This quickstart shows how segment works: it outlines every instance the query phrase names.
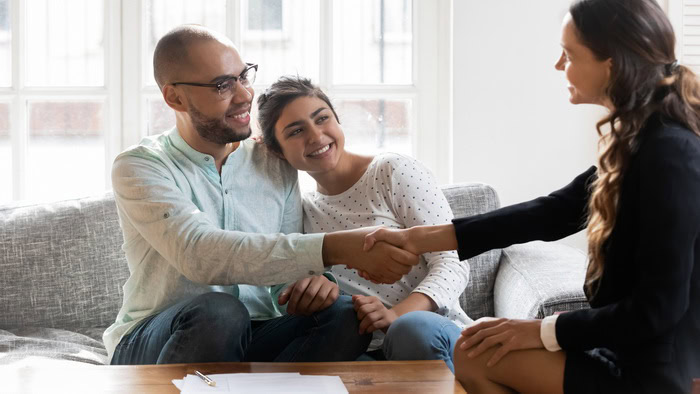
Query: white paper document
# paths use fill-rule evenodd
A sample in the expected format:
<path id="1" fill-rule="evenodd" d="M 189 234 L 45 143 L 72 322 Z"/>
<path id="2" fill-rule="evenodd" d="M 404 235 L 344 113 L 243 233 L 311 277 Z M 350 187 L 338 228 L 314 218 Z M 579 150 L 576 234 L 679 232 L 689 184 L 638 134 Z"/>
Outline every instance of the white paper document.
<path id="1" fill-rule="evenodd" d="M 181 394 L 231 393 L 288 393 L 311 394 L 315 393 L 332 394 L 347 394 L 348 392 L 339 376 L 302 375 L 298 373 L 238 373 L 236 374 L 212 374 L 207 376 L 217 383 L 215 387 L 209 386 L 198 376 L 189 374 L 182 380 L 177 379 L 172 381 L 175 386 L 181 390 Z"/>

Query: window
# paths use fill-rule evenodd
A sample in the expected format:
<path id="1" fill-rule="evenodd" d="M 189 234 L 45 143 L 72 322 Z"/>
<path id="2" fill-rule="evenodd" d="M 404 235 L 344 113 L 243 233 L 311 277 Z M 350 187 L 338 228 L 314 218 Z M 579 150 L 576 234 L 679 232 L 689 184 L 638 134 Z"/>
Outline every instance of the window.
<path id="1" fill-rule="evenodd" d="M 665 8 L 674 27 L 677 40 L 676 54 L 680 62 L 692 68 L 695 73 L 700 75 L 700 0 L 669 0 L 661 3 Z"/>
<path id="2" fill-rule="evenodd" d="M 348 140 L 348 149 L 367 154 L 387 150 L 413 155 L 427 163 L 444 183 L 449 180 L 449 147 L 444 145 L 449 141 L 449 58 L 449 3 L 408 0 L 209 0 L 203 3 L 181 0 L 0 0 L 0 184 L 0 203 L 15 199 L 49 200 L 95 194 L 112 187 L 109 175 L 113 158 L 125 148 L 137 143 L 142 137 L 163 132 L 174 125 L 174 113 L 164 103 L 153 78 L 152 55 L 157 40 L 170 29 L 182 23 L 198 23 L 226 34 L 235 42 L 245 60 L 260 64 L 255 90 L 261 92 L 281 75 L 306 75 L 327 91 L 337 108 Z"/>
<path id="3" fill-rule="evenodd" d="M 111 66 L 107 62 L 110 46 L 106 2 L 89 0 L 31 0 L 17 1 L 1 0 L 0 5 L 0 47 L 1 59 L 12 59 L 0 63 L 0 117 L 0 149 L 2 153 L 0 179 L 4 189 L 0 196 L 1 201 L 16 199 L 44 200 L 65 198 L 102 192 L 108 188 L 109 158 L 116 154 L 120 146 L 110 143 L 112 135 L 118 134 L 118 111 L 111 111 L 111 104 L 118 101 L 118 86 L 110 77 Z"/>

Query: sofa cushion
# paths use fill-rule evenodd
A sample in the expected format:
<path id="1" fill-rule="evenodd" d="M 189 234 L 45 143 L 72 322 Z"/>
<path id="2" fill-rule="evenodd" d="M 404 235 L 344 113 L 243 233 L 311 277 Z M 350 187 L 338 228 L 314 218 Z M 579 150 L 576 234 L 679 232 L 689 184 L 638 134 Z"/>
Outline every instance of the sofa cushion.
<path id="1" fill-rule="evenodd" d="M 494 316 L 494 286 L 501 254 L 501 250 L 492 250 L 467 260 L 470 265 L 470 279 L 466 289 L 460 297 L 460 304 L 469 317 L 476 319 L 486 316 Z M 453 184 L 441 187 L 443 192 L 450 205 L 455 217 L 470 216 L 487 212 L 498 208 L 500 204 L 496 191 L 489 185 L 475 183 L 467 184 Z"/>
<path id="2" fill-rule="evenodd" d="M 556 243 L 537 241 L 505 248 L 502 252 L 502 258 L 495 286 L 495 316 L 522 319 L 540 319 L 558 312 L 577 310 L 589 307 L 583 290 L 583 286 L 587 264 L 585 254 L 580 250 Z"/>
<path id="3" fill-rule="evenodd" d="M 121 287 L 128 277 L 129 273 L 124 254 L 121 249 L 122 237 L 115 205 L 111 192 L 101 196 L 49 203 L 20 206 L 0 206 L 0 311 L 0 329 L 23 327 L 39 327 L 63 329 L 73 331 L 92 327 L 104 329 L 112 323 L 121 305 L 122 297 Z"/>
<path id="4" fill-rule="evenodd" d="M 101 339 L 102 329 L 90 329 L 80 333 L 58 329 L 25 327 L 11 330 L 0 330 L 0 365 L 9 364 L 17 365 L 24 363 L 28 365 L 33 365 L 62 362 L 76 362 L 100 365 L 107 363 L 107 354 Z"/>

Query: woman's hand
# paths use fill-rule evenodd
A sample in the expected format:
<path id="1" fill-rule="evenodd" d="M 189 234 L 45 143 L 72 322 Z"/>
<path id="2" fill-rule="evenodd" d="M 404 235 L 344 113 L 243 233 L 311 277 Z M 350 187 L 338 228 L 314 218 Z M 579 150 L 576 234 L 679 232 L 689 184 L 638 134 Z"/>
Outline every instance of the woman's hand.
<path id="1" fill-rule="evenodd" d="M 322 253 L 324 265 L 339 264 L 345 265 L 362 273 L 376 283 L 393 283 L 399 280 L 413 268 L 420 261 L 417 255 L 385 242 L 377 242 L 373 248 L 362 250 L 366 235 L 373 232 L 374 228 L 360 228 L 340 231 L 328 233 L 324 236 Z"/>
<path id="2" fill-rule="evenodd" d="M 385 242 L 417 255 L 420 254 L 410 238 L 410 229 L 398 229 L 382 227 L 373 231 L 365 236 L 364 247 L 363 247 L 365 251 L 369 251 L 377 242 Z"/>
<path id="3" fill-rule="evenodd" d="M 387 329 L 399 316 L 391 309 L 387 309 L 381 301 L 377 297 L 371 296 L 353 295 L 352 298 L 357 317 L 360 322 L 359 334 L 371 333 L 379 329 L 386 333 Z"/>
<path id="4" fill-rule="evenodd" d="M 467 356 L 471 358 L 476 357 L 488 349 L 495 346 L 499 346 L 491 358 L 487 363 L 489 367 L 495 365 L 503 357 L 511 351 L 518 350 L 544 348 L 540 335 L 541 320 L 520 320 L 500 318 L 483 318 L 478 320 L 470 327 L 464 330 L 461 335 L 466 339 L 460 346 L 459 350 L 468 352 Z"/>
<path id="5" fill-rule="evenodd" d="M 337 284 L 322 275 L 305 278 L 299 280 L 282 291 L 278 298 L 279 305 L 283 305 L 287 303 L 287 313 L 293 315 L 299 315 L 308 316 L 318 311 L 325 309 L 334 303 L 339 295 L 339 289 Z"/>

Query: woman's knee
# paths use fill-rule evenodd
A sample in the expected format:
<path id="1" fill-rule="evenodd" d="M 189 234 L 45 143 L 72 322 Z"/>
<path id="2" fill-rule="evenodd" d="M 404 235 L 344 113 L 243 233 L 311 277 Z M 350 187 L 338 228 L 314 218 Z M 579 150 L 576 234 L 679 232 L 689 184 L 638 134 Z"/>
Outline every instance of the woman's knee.
<path id="1" fill-rule="evenodd" d="M 390 325 L 385 338 L 383 349 L 388 359 L 449 359 L 451 355 L 451 348 L 455 338 L 459 335 L 459 330 L 453 323 L 441 316 L 431 312 L 423 311 L 414 311 L 401 316 Z"/>
<path id="2" fill-rule="evenodd" d="M 465 384 L 473 380 L 477 376 L 479 376 L 483 373 L 482 368 L 485 366 L 480 363 L 478 358 L 472 358 L 468 357 L 469 349 L 461 349 L 460 346 L 467 338 L 460 337 L 455 345 L 452 358 L 454 363 L 455 375 L 459 381 Z"/>

